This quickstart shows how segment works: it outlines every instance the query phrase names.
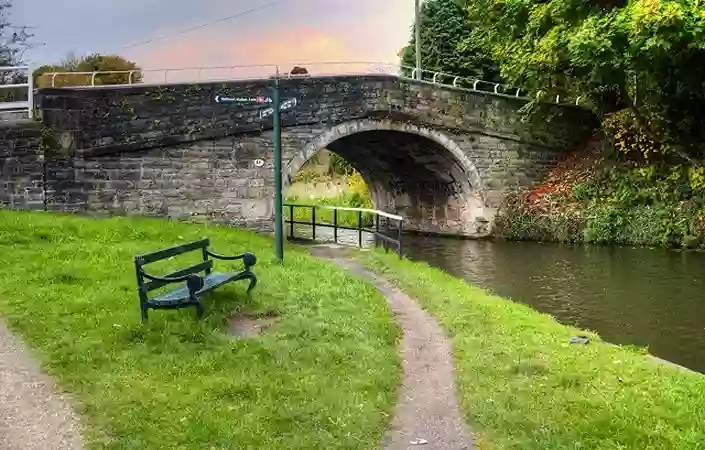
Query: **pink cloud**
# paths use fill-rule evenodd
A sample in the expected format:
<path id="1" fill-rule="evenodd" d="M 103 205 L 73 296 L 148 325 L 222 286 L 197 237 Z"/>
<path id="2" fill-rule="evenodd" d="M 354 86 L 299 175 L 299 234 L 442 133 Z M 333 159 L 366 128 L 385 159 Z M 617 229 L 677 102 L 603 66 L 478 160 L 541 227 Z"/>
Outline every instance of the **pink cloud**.
<path id="1" fill-rule="evenodd" d="M 268 65 L 268 67 L 242 67 L 227 69 L 178 70 L 170 71 L 167 76 L 168 81 L 189 81 L 197 79 L 220 79 L 268 76 L 275 71 L 274 65 L 279 65 L 282 71 L 286 72 L 296 65 L 305 65 L 310 73 L 353 73 L 369 71 L 370 64 L 310 64 L 316 62 L 374 62 L 397 63 L 399 49 L 408 41 L 409 14 L 399 14 L 398 2 L 396 7 L 382 14 L 356 21 L 355 27 L 312 27 L 303 26 L 265 31 L 241 29 L 235 30 L 206 30 L 193 34 L 189 33 L 134 49 L 125 55 L 147 70 L 144 81 L 151 82 L 164 81 L 164 72 L 156 69 L 175 69 L 208 67 Z M 159 35 L 168 35 L 172 33 L 164 32 Z"/>

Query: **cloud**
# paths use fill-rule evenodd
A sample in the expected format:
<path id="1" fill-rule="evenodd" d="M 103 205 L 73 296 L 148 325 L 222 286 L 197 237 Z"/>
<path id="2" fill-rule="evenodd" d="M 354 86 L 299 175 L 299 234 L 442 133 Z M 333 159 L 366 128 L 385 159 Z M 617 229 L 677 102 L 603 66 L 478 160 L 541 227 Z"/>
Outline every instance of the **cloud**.
<path id="1" fill-rule="evenodd" d="M 145 82 L 155 82 L 164 81 L 164 72 L 157 69 L 168 69 L 230 66 L 232 68 L 213 69 L 173 70 L 167 75 L 169 81 L 190 81 L 196 78 L 211 79 L 235 78 L 272 75 L 277 64 L 284 73 L 296 65 L 306 66 L 311 74 L 358 72 L 366 70 L 371 65 L 363 61 L 373 61 L 361 45 L 351 45 L 347 40 L 318 30 L 302 27 L 282 30 L 278 33 L 255 36 L 247 40 L 214 34 L 164 41 L 128 55 L 147 71 L 145 75 Z M 332 62 L 361 62 L 356 64 L 329 64 Z M 235 66 L 259 66 L 263 67 L 235 67 Z"/>

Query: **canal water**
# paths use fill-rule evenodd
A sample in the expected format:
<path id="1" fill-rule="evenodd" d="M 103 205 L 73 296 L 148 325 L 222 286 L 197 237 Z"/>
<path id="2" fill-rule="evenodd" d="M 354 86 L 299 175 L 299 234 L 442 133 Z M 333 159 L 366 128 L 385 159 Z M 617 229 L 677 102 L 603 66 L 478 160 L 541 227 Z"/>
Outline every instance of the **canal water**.
<path id="1" fill-rule="evenodd" d="M 705 254 L 656 249 L 500 242 L 461 240 L 433 237 L 404 236 L 404 250 L 408 258 L 425 262 L 502 296 L 528 305 L 541 312 L 552 315 L 558 322 L 597 332 L 605 341 L 646 347 L 654 355 L 705 374 Z"/>
<path id="2" fill-rule="evenodd" d="M 404 240 L 405 257 L 427 263 L 506 298 L 529 305 L 538 311 L 552 315 L 558 322 L 597 332 L 605 341 L 646 347 L 654 355 L 705 374 L 705 253 L 655 249 L 480 241 L 405 235 Z M 340 231 L 339 242 L 357 246 L 357 233 Z M 331 229 L 319 229 L 316 240 L 332 240 Z M 297 227 L 297 237 L 309 236 L 311 231 Z M 364 246 L 374 243 L 372 235 L 364 235 Z"/>

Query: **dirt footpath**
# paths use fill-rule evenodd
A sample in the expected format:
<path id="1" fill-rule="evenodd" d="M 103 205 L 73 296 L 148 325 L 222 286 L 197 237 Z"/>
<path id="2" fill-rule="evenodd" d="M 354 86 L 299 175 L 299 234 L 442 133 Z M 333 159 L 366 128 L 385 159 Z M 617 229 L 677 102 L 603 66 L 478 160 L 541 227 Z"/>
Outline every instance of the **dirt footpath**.
<path id="1" fill-rule="evenodd" d="M 391 427 L 382 444 L 382 450 L 469 450 L 475 447 L 459 406 L 456 393 L 451 344 L 436 320 L 419 306 L 417 302 L 382 278 L 364 268 L 354 260 L 338 256 L 332 248 L 311 248 L 312 255 L 326 258 L 350 272 L 366 279 L 376 286 L 385 296 L 398 324 L 403 329 L 403 339 L 399 350 L 403 364 L 404 376 Z"/>
<path id="2" fill-rule="evenodd" d="M 32 357 L 19 339 L 11 334 L 4 323 L 0 320 L 0 450 L 74 450 L 83 449 L 83 443 L 78 431 L 78 422 L 74 413 L 65 398 L 55 393 L 53 380 L 41 372 L 39 363 Z"/>

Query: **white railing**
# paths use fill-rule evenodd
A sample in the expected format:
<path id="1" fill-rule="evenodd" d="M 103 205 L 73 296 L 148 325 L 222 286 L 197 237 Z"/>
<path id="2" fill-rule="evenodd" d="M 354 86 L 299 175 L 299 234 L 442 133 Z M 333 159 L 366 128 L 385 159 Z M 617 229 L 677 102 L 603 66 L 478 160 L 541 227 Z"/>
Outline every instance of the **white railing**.
<path id="1" fill-rule="evenodd" d="M 166 84 L 214 82 L 270 78 L 277 76 L 281 78 L 303 78 L 308 77 L 383 74 L 396 76 L 403 79 L 417 80 L 417 68 L 381 62 L 359 62 L 333 61 L 331 62 L 311 62 L 282 64 L 242 65 L 153 69 L 140 69 L 119 71 L 71 72 L 54 72 L 43 74 L 37 84 L 43 87 L 89 87 L 119 85 L 140 83 L 153 84 Z M 529 92 L 516 87 L 474 78 L 468 78 L 433 70 L 423 69 L 419 80 L 441 86 L 458 88 L 471 91 L 492 93 L 528 99 Z M 294 75 L 281 71 L 282 67 L 304 67 L 308 73 Z M 557 96 L 550 100 L 556 103 L 570 103 L 579 104 L 582 98 L 572 99 Z M 114 76 L 123 76 L 119 83 L 106 83 L 105 77 Z M 535 94 L 536 99 L 546 100 L 544 92 L 540 91 Z M 70 85 L 71 79 L 80 81 L 79 85 Z"/>
<path id="2" fill-rule="evenodd" d="M 10 67 L 0 67 L 0 76 L 5 80 L 5 74 L 9 74 L 13 75 L 19 73 L 25 75 L 27 82 L 23 83 L 4 84 L 0 84 L 0 91 L 5 91 L 13 89 L 24 91 L 26 89 L 27 93 L 26 100 L 0 101 L 0 111 L 5 112 L 27 112 L 29 118 L 33 118 L 34 104 L 34 92 L 33 79 L 30 67 L 26 66 L 12 66 Z"/>
<path id="3" fill-rule="evenodd" d="M 120 84 L 133 84 L 139 82 L 150 84 L 168 84 L 194 82 L 214 82 L 253 79 L 270 78 L 279 74 L 279 78 L 294 78 L 331 75 L 357 75 L 375 73 L 396 74 L 400 66 L 385 63 L 371 62 L 345 62 L 331 61 L 322 62 L 293 63 L 289 65 L 278 64 L 240 65 L 154 69 L 141 69 L 117 71 L 75 72 L 51 72 L 43 74 L 40 78 L 44 87 L 59 87 L 70 86 L 72 80 L 79 81 L 85 87 L 105 86 L 110 84 L 105 82 L 106 77 L 121 78 Z M 309 73 L 294 75 L 282 70 L 283 67 L 305 67 Z"/>

